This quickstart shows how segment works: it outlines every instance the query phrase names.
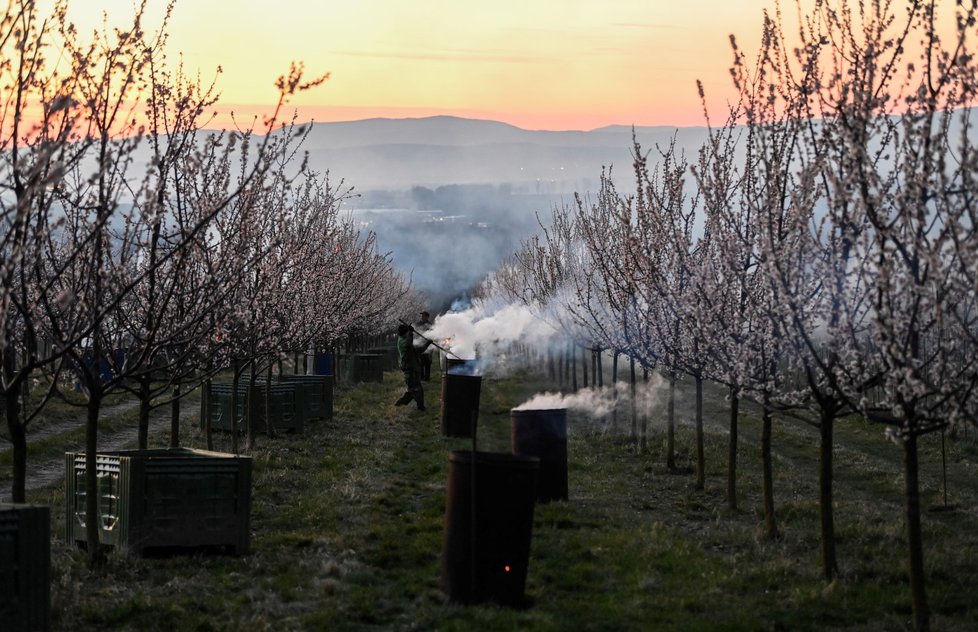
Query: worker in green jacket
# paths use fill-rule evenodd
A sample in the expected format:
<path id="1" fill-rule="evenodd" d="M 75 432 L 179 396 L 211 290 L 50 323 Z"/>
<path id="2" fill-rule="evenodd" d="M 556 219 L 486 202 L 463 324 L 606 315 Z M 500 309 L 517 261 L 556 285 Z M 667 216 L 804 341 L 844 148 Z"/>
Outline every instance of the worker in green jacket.
<path id="1" fill-rule="evenodd" d="M 404 375 L 406 391 L 394 404 L 398 406 L 405 405 L 414 400 L 417 404 L 417 410 L 425 411 L 423 387 L 421 383 L 422 365 L 422 355 L 424 351 L 432 342 L 427 340 L 418 347 L 414 342 L 414 331 L 412 327 L 402 323 L 398 328 L 397 346 L 399 359 L 399 365 Z"/>

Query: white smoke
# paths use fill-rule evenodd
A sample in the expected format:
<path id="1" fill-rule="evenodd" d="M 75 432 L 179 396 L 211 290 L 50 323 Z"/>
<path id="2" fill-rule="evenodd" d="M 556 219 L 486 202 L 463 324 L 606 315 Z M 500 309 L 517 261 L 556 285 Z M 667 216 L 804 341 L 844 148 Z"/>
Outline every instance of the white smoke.
<path id="1" fill-rule="evenodd" d="M 462 364 L 456 364 L 447 368 L 447 373 L 451 375 L 476 376 L 481 376 L 484 372 L 484 361 L 477 359 L 475 360 L 467 360 Z M 454 357 L 445 355 L 444 359 L 455 359 Z"/>
<path id="2" fill-rule="evenodd" d="M 537 394 L 525 402 L 512 409 L 518 411 L 564 409 L 573 410 L 597 418 L 608 416 L 617 406 L 630 406 L 633 397 L 630 384 L 624 381 L 620 381 L 611 386 L 582 389 L 575 393 L 565 394 L 549 392 Z M 658 408 L 662 401 L 662 392 L 666 385 L 664 379 L 657 373 L 652 372 L 649 377 L 649 381 L 636 383 L 634 397 L 636 407 L 640 410 L 648 412 Z"/>
<path id="3" fill-rule="evenodd" d="M 547 348 L 557 333 L 554 328 L 539 318 L 526 306 L 519 304 L 505 304 L 489 301 L 478 301 L 467 309 L 457 312 L 449 312 L 436 318 L 432 328 L 424 334 L 461 359 L 478 359 L 481 373 L 491 370 L 497 373 L 505 371 L 510 350 L 514 344 L 526 345 L 541 349 Z"/>

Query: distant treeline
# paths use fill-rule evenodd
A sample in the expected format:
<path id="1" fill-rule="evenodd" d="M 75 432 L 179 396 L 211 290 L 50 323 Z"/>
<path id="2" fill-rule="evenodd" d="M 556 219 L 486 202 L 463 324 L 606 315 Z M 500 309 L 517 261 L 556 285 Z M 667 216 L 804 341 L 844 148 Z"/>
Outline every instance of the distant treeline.
<path id="1" fill-rule="evenodd" d="M 503 223 L 528 223 L 535 227 L 537 212 L 543 217 L 549 217 L 551 209 L 564 203 L 570 204 L 573 200 L 573 194 L 556 192 L 546 190 L 551 183 L 543 182 L 539 192 L 528 192 L 526 186 L 515 187 L 511 184 L 454 184 L 432 188 L 417 186 L 401 190 L 372 190 L 361 193 L 355 205 L 361 208 L 407 208 L 421 210 L 441 210 L 448 214 L 459 214 L 472 215 L 488 221 Z"/>

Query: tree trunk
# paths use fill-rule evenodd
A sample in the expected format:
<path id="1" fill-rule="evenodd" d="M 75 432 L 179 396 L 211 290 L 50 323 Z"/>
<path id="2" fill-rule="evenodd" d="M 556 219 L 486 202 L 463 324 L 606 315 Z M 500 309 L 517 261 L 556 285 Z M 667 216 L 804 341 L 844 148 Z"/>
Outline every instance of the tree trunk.
<path id="1" fill-rule="evenodd" d="M 772 435 L 773 427 L 769 393 L 765 392 L 762 416 L 762 431 L 761 444 L 763 479 L 763 498 L 765 521 L 765 536 L 769 539 L 776 539 L 779 535 L 776 521 L 775 512 L 773 484 L 772 441 Z"/>
<path id="2" fill-rule="evenodd" d="M 739 398 L 739 390 L 731 387 L 730 392 L 731 401 L 730 408 L 730 427 L 728 448 L 727 499 L 729 509 L 733 510 L 737 510 L 737 458 L 738 436 Z"/>
<path id="3" fill-rule="evenodd" d="M 575 359 L 574 343 L 571 341 L 568 352 L 568 360 L 570 365 L 571 379 L 571 390 L 574 394 L 578 391 L 577 370 L 577 365 Z"/>
<path id="4" fill-rule="evenodd" d="M 559 390 L 563 391 L 565 383 L 565 361 L 564 363 L 565 350 L 561 349 L 558 353 L 557 361 L 558 371 L 558 382 Z"/>
<path id="5" fill-rule="evenodd" d="M 264 413 L 267 437 L 274 438 L 275 434 L 274 426 L 272 418 L 272 408 L 271 404 L 272 398 L 271 386 L 272 376 L 272 365 L 269 364 L 266 375 L 264 399 Z"/>
<path id="6" fill-rule="evenodd" d="M 101 391 L 97 387 L 89 390 L 89 396 L 86 409 L 87 414 L 86 423 L 85 456 L 85 523 L 89 567 L 96 567 L 103 561 L 104 557 L 100 541 L 99 505 L 98 490 L 97 463 L 97 449 L 98 425 L 101 402 Z M 94 379 L 102 379 L 97 372 Z"/>
<path id="7" fill-rule="evenodd" d="M 636 370 L 634 357 L 629 357 L 630 375 L 630 403 L 631 425 L 630 438 L 633 443 L 637 443 L 637 429 L 636 382 Z"/>
<path id="8" fill-rule="evenodd" d="M 614 394 L 616 401 L 615 405 L 612 410 L 611 426 L 616 432 L 618 427 L 617 413 L 618 411 L 617 405 L 618 393 L 617 385 L 618 381 L 618 369 L 620 352 L 614 350 L 613 354 L 612 365 L 612 384 L 614 388 Z"/>
<path id="9" fill-rule="evenodd" d="M 17 387 L 12 384 L 16 367 L 16 358 L 14 345 L 9 343 L 0 354 L 4 383 L 12 386 L 3 396 L 3 411 L 12 445 L 13 469 L 13 478 L 11 490 L 11 495 L 13 503 L 24 503 L 26 491 L 26 466 L 27 454 L 26 429 L 21 420 L 20 400 Z"/>
<path id="10" fill-rule="evenodd" d="M 212 407 L 211 390 L 212 379 L 208 378 L 204 382 L 202 395 L 204 416 L 203 423 L 207 449 L 210 451 L 214 449 L 213 444 L 213 438 L 211 424 Z"/>
<path id="11" fill-rule="evenodd" d="M 647 406 L 643 405 L 641 411 L 640 444 L 639 443 L 640 452 L 644 454 L 647 450 L 648 418 L 648 410 Z M 643 384 L 646 388 L 647 386 L 649 374 L 648 373 L 648 369 L 643 367 Z"/>
<path id="12" fill-rule="evenodd" d="M 138 449 L 144 450 L 148 448 L 148 429 L 150 416 L 151 394 L 151 376 L 148 372 L 139 376 L 139 402 L 137 444 Z"/>
<path id="13" fill-rule="evenodd" d="M 26 430 L 20 419 L 19 403 L 15 392 L 4 398 L 4 411 L 11 443 L 13 460 L 12 467 L 13 478 L 11 490 L 12 503 L 26 503 L 26 471 L 27 453 Z"/>
<path id="14" fill-rule="evenodd" d="M 695 488 L 698 490 L 705 490 L 705 437 L 703 421 L 703 377 L 698 374 L 695 378 L 695 415 L 696 437 L 696 481 Z"/>
<path id="15" fill-rule="evenodd" d="M 819 501 L 821 532 L 822 560 L 823 575 L 827 581 L 831 581 L 837 573 L 837 565 L 834 534 L 833 494 L 833 436 L 834 410 L 822 410 L 820 422 L 820 452 L 819 475 Z"/>
<path id="16" fill-rule="evenodd" d="M 909 554 L 909 575 L 915 631 L 922 632 L 929 630 L 929 613 L 926 594 L 919 488 L 919 472 L 917 435 L 913 433 L 904 441 L 904 460 L 906 512 Z"/>
<path id="17" fill-rule="evenodd" d="M 594 363 L 595 369 L 595 373 L 597 377 L 597 384 L 599 388 L 603 388 L 604 384 L 603 375 L 603 370 L 601 354 L 601 349 L 595 349 L 593 353 Z"/>
<path id="18" fill-rule="evenodd" d="M 175 384 L 172 392 L 170 430 L 170 447 L 175 448 L 180 446 L 180 410 L 181 404 L 180 400 L 181 394 L 181 384 Z"/>
<path id="19" fill-rule="evenodd" d="M 582 347 L 582 366 L 583 388 L 587 389 L 589 386 L 589 373 L 588 368 L 589 364 L 588 355 L 588 350 L 586 347 Z"/>
<path id="20" fill-rule="evenodd" d="M 239 442 L 238 438 L 239 430 L 238 422 L 239 394 L 238 389 L 240 382 L 240 364 L 238 359 L 232 359 L 232 385 L 230 397 L 230 410 L 231 418 L 230 422 L 232 446 L 232 450 L 234 454 L 239 454 Z"/>
<path id="21" fill-rule="evenodd" d="M 255 446 L 256 432 L 256 420 L 254 414 L 257 402 L 254 401 L 257 381 L 257 361 L 251 361 L 249 369 L 249 377 L 246 390 L 245 402 L 246 450 L 250 451 Z"/>
<path id="22" fill-rule="evenodd" d="M 671 471 L 676 471 L 675 452 L 675 395 L 676 377 L 675 372 L 668 372 L 669 390 L 667 406 L 667 456 L 666 460 L 667 468 Z"/>

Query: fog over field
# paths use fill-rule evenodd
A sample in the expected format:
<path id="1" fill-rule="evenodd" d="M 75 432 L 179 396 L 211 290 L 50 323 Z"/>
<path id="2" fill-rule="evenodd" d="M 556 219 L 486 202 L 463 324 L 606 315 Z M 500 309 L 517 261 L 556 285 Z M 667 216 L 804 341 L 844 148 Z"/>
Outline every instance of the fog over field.
<path id="1" fill-rule="evenodd" d="M 442 116 L 416 119 L 373 119 L 349 122 L 314 124 L 305 144 L 313 169 L 330 172 L 332 180 L 352 187 L 355 196 L 343 204 L 363 227 L 376 231 L 381 249 L 391 252 L 398 268 L 412 275 L 415 285 L 429 296 L 432 309 L 439 312 L 474 285 L 539 227 L 537 216 L 546 221 L 555 206 L 573 205 L 575 192 L 585 196 L 597 190 L 603 168 L 611 168 L 614 179 L 623 193 L 632 189 L 632 127 L 616 126 L 587 131 L 532 131 L 499 122 Z M 664 146 L 674 138 L 692 160 L 706 135 L 706 128 L 638 127 L 634 132 L 644 150 L 654 152 L 657 144 Z"/>

